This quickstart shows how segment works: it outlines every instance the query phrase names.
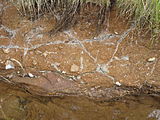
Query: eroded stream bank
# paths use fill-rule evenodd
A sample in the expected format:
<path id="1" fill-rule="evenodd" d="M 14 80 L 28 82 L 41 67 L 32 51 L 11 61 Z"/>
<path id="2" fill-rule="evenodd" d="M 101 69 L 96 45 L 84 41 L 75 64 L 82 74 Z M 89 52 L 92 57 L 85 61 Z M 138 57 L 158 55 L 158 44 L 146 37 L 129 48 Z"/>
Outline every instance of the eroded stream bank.
<path id="1" fill-rule="evenodd" d="M 145 93 L 160 93 L 160 59 L 160 46 L 158 43 L 154 45 L 154 49 L 149 49 L 147 45 L 150 42 L 147 35 L 138 36 L 133 24 L 128 24 L 125 20 L 116 16 L 117 12 L 114 8 L 107 16 L 107 20 L 103 30 L 97 35 L 95 25 L 97 21 L 95 17 L 97 7 L 93 6 L 90 8 L 86 6 L 85 11 L 80 12 L 80 17 L 76 24 L 72 28 L 59 32 L 52 36 L 46 33 L 55 27 L 56 21 L 54 17 L 48 14 L 34 21 L 29 20 L 21 16 L 20 15 L 15 7 L 10 3 L 4 0 L 0 0 L 0 20 L 1 24 L 0 29 L 0 79 L 10 84 L 15 84 L 28 91 L 33 94 L 37 94 L 41 96 L 82 95 L 93 98 L 103 98 L 111 99 L 111 98 L 124 96 L 129 94 L 138 92 L 140 90 L 145 90 Z M 92 10 L 92 14 L 90 14 L 90 10 Z"/>
<path id="2" fill-rule="evenodd" d="M 97 21 L 96 15 L 97 7 L 93 6 L 90 8 L 86 6 L 85 10 L 81 12 L 79 20 L 72 28 L 59 32 L 52 36 L 46 33 L 55 27 L 56 21 L 54 17 L 48 14 L 34 21 L 31 21 L 21 16 L 13 5 L 5 0 L 0 0 L 0 119 L 5 120 L 89 120 L 160 120 L 160 63 L 160 46 L 158 43 L 153 46 L 153 49 L 149 49 L 148 45 L 150 42 L 147 35 L 138 36 L 134 26 L 129 24 L 123 19 L 116 16 L 117 12 L 114 8 L 107 16 L 107 20 L 103 30 L 97 35 L 95 25 Z M 90 10 L 92 10 L 92 14 L 90 14 Z"/>

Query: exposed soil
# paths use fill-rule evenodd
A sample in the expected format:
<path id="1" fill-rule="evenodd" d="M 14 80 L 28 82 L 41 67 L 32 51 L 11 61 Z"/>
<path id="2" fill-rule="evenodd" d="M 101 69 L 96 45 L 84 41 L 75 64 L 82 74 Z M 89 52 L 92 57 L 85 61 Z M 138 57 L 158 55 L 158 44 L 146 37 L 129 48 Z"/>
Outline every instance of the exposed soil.
<path id="1" fill-rule="evenodd" d="M 106 28 L 97 36 L 95 36 L 96 32 L 96 28 L 95 23 L 97 22 L 95 16 L 83 13 L 84 17 L 79 20 L 76 25 L 69 29 L 63 31 L 51 36 L 46 33 L 55 27 L 56 22 L 53 16 L 47 15 L 34 21 L 27 20 L 26 18 L 20 16 L 15 7 L 11 4 L 4 1 L 0 0 L 0 15 L 1 19 L 0 32 L 0 75 L 1 79 L 9 83 L 13 83 L 23 88 L 32 93 L 44 96 L 61 95 L 85 95 L 91 97 L 105 97 L 109 98 L 121 96 L 131 93 L 133 93 L 134 88 L 141 89 L 144 85 L 153 86 L 152 92 L 160 92 L 160 51 L 158 43 L 156 49 L 150 49 L 143 44 L 149 42 L 149 38 L 145 40 L 135 34 L 134 26 L 130 25 L 124 20 L 116 17 L 116 10 L 112 10 L 106 23 Z M 146 91 L 150 91 L 151 87 L 147 87 Z"/>

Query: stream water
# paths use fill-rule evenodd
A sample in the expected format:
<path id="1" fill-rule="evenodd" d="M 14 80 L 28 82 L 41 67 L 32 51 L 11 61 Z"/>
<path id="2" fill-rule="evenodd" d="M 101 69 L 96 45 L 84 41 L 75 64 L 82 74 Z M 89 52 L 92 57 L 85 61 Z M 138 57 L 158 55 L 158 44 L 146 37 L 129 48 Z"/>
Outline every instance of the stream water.
<path id="1" fill-rule="evenodd" d="M 102 100 L 104 101 L 96 101 L 92 100 L 82 97 L 46 97 L 34 96 L 26 92 L 20 91 L 19 89 L 12 86 L 9 86 L 3 83 L 0 83 L 0 120 L 160 120 L 160 97 L 158 96 L 149 96 L 145 95 L 137 96 L 128 96 L 108 101 Z"/>

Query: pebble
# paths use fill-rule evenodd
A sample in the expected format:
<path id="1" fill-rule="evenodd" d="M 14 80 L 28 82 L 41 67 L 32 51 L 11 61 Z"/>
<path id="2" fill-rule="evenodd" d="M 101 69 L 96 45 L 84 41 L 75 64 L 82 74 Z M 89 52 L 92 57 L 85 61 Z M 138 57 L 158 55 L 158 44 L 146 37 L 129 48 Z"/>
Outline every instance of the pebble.
<path id="1" fill-rule="evenodd" d="M 10 75 L 7 75 L 8 80 L 9 79 L 13 78 L 13 74 L 8 74 Z"/>
<path id="2" fill-rule="evenodd" d="M 35 37 L 41 39 L 43 38 L 43 34 L 40 34 Z"/>
<path id="3" fill-rule="evenodd" d="M 95 89 L 96 88 L 91 88 L 91 91 L 94 91 Z"/>
<path id="4" fill-rule="evenodd" d="M 28 73 L 28 76 L 31 78 L 35 77 L 34 76 L 32 73 Z"/>
<path id="5" fill-rule="evenodd" d="M 118 32 L 115 31 L 114 33 L 117 35 L 118 35 Z"/>
<path id="6" fill-rule="evenodd" d="M 85 82 L 84 81 L 80 81 L 81 84 L 85 84 Z"/>
<path id="7" fill-rule="evenodd" d="M 46 52 L 44 52 L 43 55 L 45 57 L 47 57 L 48 53 Z"/>
<path id="8" fill-rule="evenodd" d="M 81 77 L 79 74 L 77 77 L 78 80 L 82 78 Z"/>
<path id="9" fill-rule="evenodd" d="M 9 48 L 5 49 L 3 49 L 3 52 L 7 54 L 7 53 L 11 52 L 9 50 Z"/>
<path id="10" fill-rule="evenodd" d="M 128 61 L 129 60 L 129 56 L 122 56 L 121 59 L 125 61 Z"/>
<path id="11" fill-rule="evenodd" d="M 160 120 L 160 110 L 158 109 L 156 110 L 155 110 L 147 116 L 149 117 L 147 118 L 157 118 L 155 119 Z"/>
<path id="12" fill-rule="evenodd" d="M 66 71 L 62 71 L 62 74 L 66 74 Z"/>
<path id="13" fill-rule="evenodd" d="M 70 71 L 73 72 L 78 72 L 79 70 L 79 66 L 78 66 L 75 64 L 74 63 L 71 67 Z"/>
<path id="14" fill-rule="evenodd" d="M 102 65 L 98 65 L 96 69 L 97 72 L 104 73 L 109 73 L 108 66 L 105 64 L 100 64 Z"/>
<path id="15" fill-rule="evenodd" d="M 7 60 L 5 64 L 6 65 L 5 68 L 6 70 L 10 69 L 14 69 L 15 67 L 13 62 L 9 60 Z"/>
<path id="16" fill-rule="evenodd" d="M 151 62 L 153 62 L 157 59 L 154 57 L 150 58 L 146 61 Z"/>
<path id="17" fill-rule="evenodd" d="M 123 85 L 119 82 L 114 83 L 118 86 L 119 86 Z"/>
<path id="18" fill-rule="evenodd" d="M 37 65 L 37 64 L 36 60 L 33 60 L 32 64 L 33 62 L 33 65 Z"/>

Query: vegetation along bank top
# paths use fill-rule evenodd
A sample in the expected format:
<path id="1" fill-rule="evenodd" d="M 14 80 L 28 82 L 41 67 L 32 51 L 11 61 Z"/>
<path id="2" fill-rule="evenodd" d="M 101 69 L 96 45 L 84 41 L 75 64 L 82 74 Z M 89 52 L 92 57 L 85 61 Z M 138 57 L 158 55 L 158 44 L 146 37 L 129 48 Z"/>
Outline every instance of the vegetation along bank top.
<path id="1" fill-rule="evenodd" d="M 63 25 L 60 27 L 56 29 L 58 30 L 52 30 L 51 34 L 55 32 L 53 31 L 58 31 L 66 27 L 67 24 L 72 23 L 75 17 L 75 16 L 79 15 L 81 10 L 85 8 L 83 7 L 87 5 L 97 6 L 99 9 L 97 14 L 98 20 L 99 18 L 98 26 L 104 25 L 103 24 L 106 18 L 107 13 L 110 11 L 113 6 L 115 6 L 119 12 L 118 16 L 123 16 L 130 21 L 136 25 L 138 29 L 145 29 L 146 33 L 151 33 L 152 38 L 158 40 L 160 39 L 160 0 L 11 0 L 16 6 L 19 11 L 20 11 L 21 15 L 26 16 L 33 20 L 38 18 L 43 15 L 47 13 L 50 13 L 56 17 L 57 21 L 60 25 Z"/>

